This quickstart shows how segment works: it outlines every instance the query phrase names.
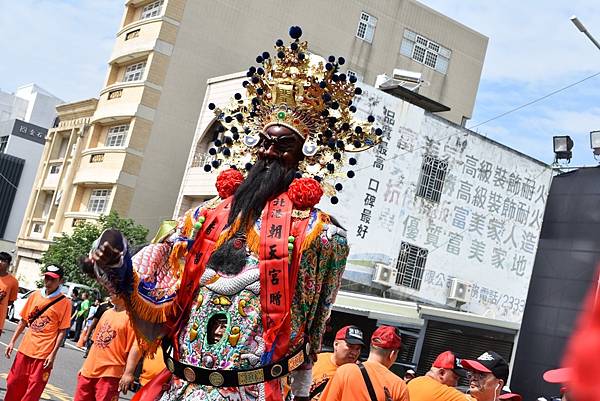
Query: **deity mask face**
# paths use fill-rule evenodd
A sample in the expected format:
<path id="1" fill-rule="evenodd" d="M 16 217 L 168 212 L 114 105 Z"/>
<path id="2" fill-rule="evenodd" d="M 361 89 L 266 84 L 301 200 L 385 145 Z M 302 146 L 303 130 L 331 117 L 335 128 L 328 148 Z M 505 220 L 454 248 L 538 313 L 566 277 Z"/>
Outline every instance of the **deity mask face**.
<path id="1" fill-rule="evenodd" d="M 302 152 L 303 140 L 294 130 L 282 125 L 271 125 L 261 134 L 258 153 L 259 160 L 278 160 L 288 169 L 293 169 L 297 168 L 298 164 L 304 157 Z"/>

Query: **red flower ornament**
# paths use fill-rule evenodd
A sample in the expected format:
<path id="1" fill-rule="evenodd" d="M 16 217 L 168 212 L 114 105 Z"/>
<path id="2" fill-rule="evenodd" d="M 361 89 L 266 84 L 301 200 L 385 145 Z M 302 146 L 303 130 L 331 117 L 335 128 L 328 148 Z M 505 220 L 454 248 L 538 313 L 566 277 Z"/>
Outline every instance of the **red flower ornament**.
<path id="1" fill-rule="evenodd" d="M 216 188 L 219 195 L 221 199 L 225 199 L 232 196 L 242 182 L 243 182 L 244 178 L 241 172 L 235 169 L 230 168 L 221 172 L 218 176 L 216 182 Z"/>
<path id="2" fill-rule="evenodd" d="M 287 193 L 290 199 L 297 209 L 304 210 L 314 207 L 320 200 L 323 194 L 323 190 L 319 182 L 312 178 L 300 178 L 294 180 L 289 187 Z"/>

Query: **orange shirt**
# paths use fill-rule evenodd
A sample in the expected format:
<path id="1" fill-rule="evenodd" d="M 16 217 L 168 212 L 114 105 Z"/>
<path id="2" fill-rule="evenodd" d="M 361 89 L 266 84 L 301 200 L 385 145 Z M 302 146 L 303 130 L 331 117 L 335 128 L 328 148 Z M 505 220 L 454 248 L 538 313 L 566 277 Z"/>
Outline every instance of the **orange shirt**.
<path id="1" fill-rule="evenodd" d="M 59 332 L 70 327 L 71 305 L 69 298 L 65 298 L 50 307 L 39 317 L 32 323 L 26 332 L 18 350 L 25 355 L 37 359 L 45 359 L 51 354 L 54 348 Z M 31 294 L 28 298 L 20 315 L 25 319 L 33 312 L 35 308 L 40 309 L 56 298 L 44 298 L 39 290 Z"/>
<path id="2" fill-rule="evenodd" d="M 144 359 L 143 364 L 142 371 L 139 378 L 140 383 L 142 386 L 151 380 L 162 371 L 166 368 L 163 357 L 162 347 L 159 346 L 153 359 L 148 356 Z"/>
<path id="3" fill-rule="evenodd" d="M 338 366 L 334 363 L 331 360 L 333 353 L 321 353 L 317 355 L 317 360 L 314 364 L 312 370 L 312 382 L 310 390 L 311 392 L 322 383 L 326 380 L 330 380 L 334 375 L 338 368 Z M 321 396 L 322 392 L 321 393 L 312 398 L 312 400 L 319 400 Z"/>
<path id="4" fill-rule="evenodd" d="M 4 326 L 5 319 L 7 315 L 8 306 L 9 302 L 12 302 L 17 299 L 18 287 L 18 281 L 11 274 L 7 274 L 4 276 L 0 276 L 0 330 L 2 330 Z"/>
<path id="5" fill-rule="evenodd" d="M 359 367 L 354 364 L 345 364 L 338 368 L 335 375 L 329 382 L 321 396 L 321 401 L 370 401 L 370 397 L 363 377 Z M 367 361 L 363 363 L 366 369 L 376 394 L 378 401 L 409 401 L 409 395 L 405 382 L 384 366 L 376 362 Z"/>
<path id="6" fill-rule="evenodd" d="M 459 391 L 455 388 L 447 386 L 428 376 L 421 376 L 410 381 L 407 385 L 410 397 L 410 401 L 472 401 L 473 398 Z"/>
<path id="7" fill-rule="evenodd" d="M 80 371 L 81 375 L 87 378 L 112 377 L 121 377 L 124 373 L 128 354 L 135 341 L 135 334 L 126 311 L 117 312 L 114 308 L 106 311 L 102 316 L 97 325 L 93 335 L 94 342 L 86 359 Z"/>

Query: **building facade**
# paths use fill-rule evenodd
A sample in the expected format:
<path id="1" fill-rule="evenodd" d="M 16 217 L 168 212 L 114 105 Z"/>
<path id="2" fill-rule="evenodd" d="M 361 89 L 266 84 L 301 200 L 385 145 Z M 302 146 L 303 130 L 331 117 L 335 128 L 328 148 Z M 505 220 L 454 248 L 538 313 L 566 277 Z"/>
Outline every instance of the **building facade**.
<path id="1" fill-rule="evenodd" d="M 13 119 L 18 119 L 47 129 L 53 125 L 56 115 L 55 107 L 63 101 L 47 91 L 35 84 L 30 84 L 19 87 L 14 93 L 9 93 L 0 91 L 0 122 Z"/>
<path id="2" fill-rule="evenodd" d="M 356 155 L 355 178 L 344 181 L 338 205 L 332 205 L 328 199 L 321 199 L 320 207 L 332 214 L 347 231 L 350 251 L 340 294 L 334 308 L 338 313 L 360 316 L 372 326 L 383 323 L 393 324 L 403 329 L 412 353 L 405 355 L 404 365 L 426 367 L 447 344 L 441 338 L 473 353 L 486 351 L 491 339 L 508 359 L 512 357 L 514 340 L 521 322 L 552 174 L 549 166 L 451 122 L 408 102 L 365 84 L 360 84 L 363 93 L 354 99 L 359 118 L 375 115 L 377 125 L 383 129 L 383 142 L 370 150 Z M 201 111 L 194 140 L 196 145 L 189 157 L 174 215 L 178 217 L 191 207 L 216 195 L 213 174 L 204 172 L 203 166 L 211 161 L 208 151 L 219 134 L 212 113 L 206 108 Z M 240 91 L 243 73 L 210 79 L 204 103 L 224 104 L 236 92 Z M 462 333 L 455 338 L 431 335 L 437 332 Z"/>
<path id="3" fill-rule="evenodd" d="M 218 0 L 210 3 L 184 0 L 127 0 L 108 66 L 107 76 L 82 146 L 82 157 L 72 184 L 90 191 L 83 191 L 81 203 L 89 216 L 95 216 L 113 209 L 154 231 L 161 221 L 171 217 L 190 150 L 208 79 L 228 71 L 242 71 L 264 50 L 272 51 L 276 33 L 284 37 L 290 25 L 301 25 L 313 51 L 320 53 L 330 52 L 347 58 L 346 69 L 366 82 L 373 83 L 377 75 L 399 68 L 419 72 L 428 85 L 422 85 L 420 92 L 452 108 L 443 115 L 458 124 L 471 116 L 487 45 L 486 37 L 412 0 L 394 1 L 320 1 L 298 2 L 269 0 L 259 4 Z M 42 207 L 34 202 L 31 210 Z"/>
<path id="4" fill-rule="evenodd" d="M 84 146 L 90 135 L 90 122 L 97 106 L 97 98 L 61 105 L 56 108 L 59 121 L 57 125 L 50 129 L 40 150 L 41 160 L 36 166 L 34 185 L 28 193 L 28 202 L 20 227 L 17 243 L 18 249 L 15 262 L 16 272 L 23 286 L 34 288 L 40 274 L 40 266 L 39 261 L 56 235 L 71 232 L 79 220 L 97 218 L 98 214 L 88 210 L 100 209 L 104 206 L 101 202 L 102 196 L 98 197 L 98 204 L 94 203 L 94 198 L 90 194 L 97 188 L 88 182 L 80 184 L 77 178 L 79 166 L 89 154 L 84 153 Z"/>

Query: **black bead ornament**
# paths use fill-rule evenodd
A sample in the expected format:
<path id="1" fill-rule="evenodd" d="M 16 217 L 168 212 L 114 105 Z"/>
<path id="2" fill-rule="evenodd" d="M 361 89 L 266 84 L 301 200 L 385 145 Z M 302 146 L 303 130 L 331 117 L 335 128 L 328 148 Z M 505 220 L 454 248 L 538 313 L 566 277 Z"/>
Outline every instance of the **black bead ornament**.
<path id="1" fill-rule="evenodd" d="M 244 82 L 243 80 L 242 86 L 245 88 L 248 84 L 249 86 L 249 81 L 245 80 Z"/>
<path id="2" fill-rule="evenodd" d="M 357 164 L 357 160 L 354 158 L 350 158 L 349 160 L 349 164 L 351 165 L 355 165 Z"/>
<path id="3" fill-rule="evenodd" d="M 236 118 L 238 122 L 242 122 L 243 120 L 243 115 L 241 113 L 237 113 L 239 114 L 236 114 L 235 118 Z M 232 130 L 231 130 L 232 132 L 234 131 Z"/>
<path id="4" fill-rule="evenodd" d="M 251 170 L 252 166 L 253 167 L 252 163 L 247 163 L 245 164 L 245 168 L 247 171 Z"/>
<path id="5" fill-rule="evenodd" d="M 296 51 L 298 48 L 298 43 L 294 42 L 292 44 L 291 42 L 290 48 L 294 51 Z"/>
<path id="6" fill-rule="evenodd" d="M 226 123 L 231 123 L 232 119 L 230 116 L 226 116 L 224 120 Z"/>
<path id="7" fill-rule="evenodd" d="M 343 185 L 341 183 L 337 183 L 335 184 L 335 188 L 337 191 L 341 191 L 343 189 Z"/>
<path id="8" fill-rule="evenodd" d="M 356 108 L 355 106 L 350 106 L 349 109 L 350 112 L 355 113 L 357 109 Z"/>
<path id="9" fill-rule="evenodd" d="M 377 136 L 381 136 L 382 134 L 383 133 L 381 128 L 377 128 L 375 129 L 375 133 Z"/>
<path id="10" fill-rule="evenodd" d="M 337 110 L 339 108 L 339 104 L 336 102 L 332 102 L 331 104 L 331 108 L 335 110 Z"/>
<path id="11" fill-rule="evenodd" d="M 225 148 L 224 150 L 223 148 L 223 155 L 227 157 L 229 157 L 231 154 L 231 152 L 229 148 Z"/>
<path id="12" fill-rule="evenodd" d="M 349 178 L 353 178 L 355 175 L 354 171 L 351 170 L 347 172 L 347 177 Z"/>
<path id="13" fill-rule="evenodd" d="M 256 73 L 256 67 L 252 66 L 249 68 L 249 72 L 253 74 Z"/>
<path id="14" fill-rule="evenodd" d="M 215 148 L 210 148 L 208 152 L 211 155 L 216 155 L 217 152 Z"/>
<path id="15" fill-rule="evenodd" d="M 352 83 L 356 83 L 357 81 L 357 77 L 352 75 L 349 78 L 349 82 Z"/>
<path id="16" fill-rule="evenodd" d="M 262 88 L 258 88 L 256 91 L 259 96 L 262 96 L 264 92 Z"/>
<path id="17" fill-rule="evenodd" d="M 208 164 L 204 165 L 204 168 L 203 168 L 205 172 L 210 172 L 212 168 L 210 164 Z"/>
<path id="18" fill-rule="evenodd" d="M 218 160 L 213 160 L 211 163 L 212 167 L 217 168 L 219 167 L 220 163 Z"/>
<path id="19" fill-rule="evenodd" d="M 327 170 L 331 172 L 333 172 L 335 170 L 335 166 L 331 163 L 328 163 L 326 166 Z"/>
<path id="20" fill-rule="evenodd" d="M 263 60 L 262 56 L 257 56 L 256 58 L 256 62 L 258 63 L 262 63 L 263 61 Z"/>
<path id="21" fill-rule="evenodd" d="M 333 65 L 330 63 L 326 63 L 325 67 L 327 71 L 329 71 L 333 69 Z"/>
<path id="22" fill-rule="evenodd" d="M 321 89 L 325 89 L 327 87 L 327 83 L 325 81 L 321 81 L 319 84 L 319 86 Z"/>
<path id="23" fill-rule="evenodd" d="M 209 103 L 208 107 L 210 110 L 214 110 L 216 107 L 217 106 L 213 103 Z"/>
<path id="24" fill-rule="evenodd" d="M 252 81 L 253 84 L 258 84 L 259 82 L 259 78 L 257 76 L 253 76 L 251 81 Z"/>
<path id="25" fill-rule="evenodd" d="M 220 124 L 217 128 L 217 132 L 221 133 L 224 132 L 225 132 L 225 127 L 224 127 L 221 125 Z"/>
<path id="26" fill-rule="evenodd" d="M 343 73 L 339 75 L 340 82 L 341 80 L 342 82 L 346 81 L 347 77 L 346 74 Z"/>
<path id="27" fill-rule="evenodd" d="M 262 53 L 262 57 L 265 61 L 266 60 L 270 58 L 270 53 L 265 51 L 265 52 Z"/>
<path id="28" fill-rule="evenodd" d="M 296 171 L 294 175 L 296 179 L 302 178 L 302 173 L 301 173 L 298 171 Z"/>
<path id="29" fill-rule="evenodd" d="M 281 59 L 283 59 L 285 57 L 285 53 L 283 51 L 279 51 L 277 54 L 277 57 Z"/>
<path id="30" fill-rule="evenodd" d="M 336 144 L 337 148 L 343 150 L 345 147 L 345 145 L 343 141 L 342 140 L 338 140 Z"/>
<path id="31" fill-rule="evenodd" d="M 300 60 L 304 60 L 305 58 L 305 54 L 303 53 L 298 53 L 298 59 Z"/>
<path id="32" fill-rule="evenodd" d="M 356 126 L 354 131 L 356 131 L 354 132 L 358 134 L 362 133 L 362 128 L 360 126 Z"/>
<path id="33" fill-rule="evenodd" d="M 345 64 L 345 58 L 343 57 L 339 57 L 338 60 L 338 64 L 341 65 Z"/>
<path id="34" fill-rule="evenodd" d="M 260 66 L 257 70 L 257 74 L 262 76 L 263 74 L 264 76 L 264 72 L 265 72 L 263 68 L 261 67 Z"/>
<path id="35" fill-rule="evenodd" d="M 332 101 L 331 100 L 331 95 L 329 93 L 325 93 L 322 95 L 322 99 L 326 102 Z"/>
<path id="36" fill-rule="evenodd" d="M 275 44 L 277 44 L 275 45 L 279 47 L 283 46 L 284 43 L 282 39 L 278 39 Z"/>
<path id="37" fill-rule="evenodd" d="M 233 139 L 237 141 L 238 139 L 239 141 L 240 135 L 238 133 L 234 133 L 232 136 Z"/>
<path id="38" fill-rule="evenodd" d="M 335 56 L 331 55 L 328 57 L 328 61 L 331 63 L 334 63 L 336 59 Z"/>
<path id="39" fill-rule="evenodd" d="M 332 196 L 330 199 L 331 203 L 335 205 L 336 204 L 340 201 L 339 200 L 336 196 Z"/>
<path id="40" fill-rule="evenodd" d="M 291 28 L 290 26 L 289 33 L 290 37 L 297 40 L 298 39 L 302 36 L 302 29 L 298 26 L 292 26 Z"/>
<path id="41" fill-rule="evenodd" d="M 358 88 L 355 88 L 355 94 L 358 95 L 362 94 L 362 89 L 360 87 L 356 87 Z"/>
<path id="42" fill-rule="evenodd" d="M 323 179 L 319 176 L 314 175 L 316 176 L 312 177 L 318 182 L 321 182 L 322 180 Z"/>
<path id="43" fill-rule="evenodd" d="M 350 127 L 349 123 L 345 122 L 347 123 L 343 123 L 341 129 L 342 127 L 342 130 L 346 131 L 350 129 Z"/>
<path id="44" fill-rule="evenodd" d="M 329 111 L 326 109 L 325 109 L 321 112 L 321 116 L 324 117 L 328 117 L 329 115 Z"/>
<path id="45" fill-rule="evenodd" d="M 235 134 L 236 133 L 238 132 L 238 128 L 236 126 L 232 126 L 230 129 L 231 132 Z"/>
<path id="46" fill-rule="evenodd" d="M 353 143 L 354 147 L 359 148 L 361 147 L 361 142 L 359 140 L 355 140 Z"/>
<path id="47" fill-rule="evenodd" d="M 369 121 L 367 122 L 373 123 L 375 121 L 375 117 L 373 115 L 369 115 L 367 119 Z"/>
<path id="48" fill-rule="evenodd" d="M 214 141 L 214 144 L 217 148 L 218 147 L 222 146 L 222 141 L 218 139 Z"/>
<path id="49" fill-rule="evenodd" d="M 333 156 L 335 160 L 340 160 L 341 158 L 341 154 L 339 152 L 335 152 Z"/>
<path id="50" fill-rule="evenodd" d="M 340 80 L 338 75 L 337 74 L 333 74 L 332 77 L 332 81 L 334 82 L 338 82 Z"/>

